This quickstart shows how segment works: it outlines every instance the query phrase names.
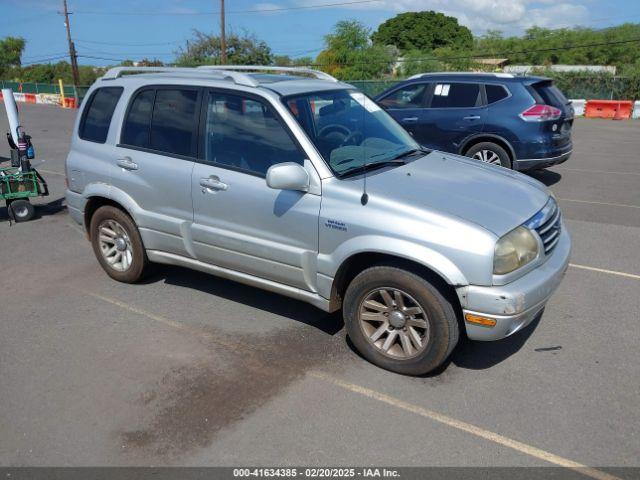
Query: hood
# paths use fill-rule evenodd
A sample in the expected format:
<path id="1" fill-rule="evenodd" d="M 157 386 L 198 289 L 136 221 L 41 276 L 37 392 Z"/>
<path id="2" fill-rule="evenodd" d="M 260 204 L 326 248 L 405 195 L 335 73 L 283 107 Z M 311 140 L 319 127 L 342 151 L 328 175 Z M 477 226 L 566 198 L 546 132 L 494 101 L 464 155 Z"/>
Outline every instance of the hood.
<path id="1" fill-rule="evenodd" d="M 503 235 L 522 224 L 540 210 L 548 202 L 549 194 L 546 187 L 540 182 L 524 175 L 501 167 L 481 163 L 461 156 L 435 151 L 419 159 L 402 166 L 373 172 L 367 176 L 367 190 L 370 196 L 378 196 L 433 210 L 458 217 L 481 226 L 499 236 Z"/>

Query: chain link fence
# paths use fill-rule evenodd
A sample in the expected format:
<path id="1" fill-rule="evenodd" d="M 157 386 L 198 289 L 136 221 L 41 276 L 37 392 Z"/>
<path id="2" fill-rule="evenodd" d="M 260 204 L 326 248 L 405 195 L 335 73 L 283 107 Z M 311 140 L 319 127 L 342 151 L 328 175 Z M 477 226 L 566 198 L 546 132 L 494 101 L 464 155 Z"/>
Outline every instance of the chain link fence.
<path id="1" fill-rule="evenodd" d="M 567 98 L 578 99 L 640 100 L 640 75 L 627 77 L 604 75 L 592 75 L 588 76 L 581 73 L 551 73 L 543 72 L 543 75 L 553 78 L 557 85 L 564 93 Z M 4 81 L 0 80 L 0 88 L 10 88 L 15 92 L 41 94 L 39 93 L 56 94 L 60 93 L 58 84 Z M 347 82 L 372 97 L 376 96 L 386 89 L 402 81 L 394 79 L 381 79 L 379 80 L 352 80 Z M 64 93 L 66 97 L 75 97 L 80 104 L 90 86 L 82 86 L 64 85 Z"/>
<path id="2" fill-rule="evenodd" d="M 24 82 L 6 81 L 0 80 L 1 88 L 10 88 L 15 92 L 39 94 L 60 94 L 60 90 L 59 85 L 33 82 Z M 74 85 L 64 85 L 64 94 L 68 97 L 76 97 L 77 94 Z M 85 88 L 85 92 L 87 87 L 79 87 L 78 90 Z"/>

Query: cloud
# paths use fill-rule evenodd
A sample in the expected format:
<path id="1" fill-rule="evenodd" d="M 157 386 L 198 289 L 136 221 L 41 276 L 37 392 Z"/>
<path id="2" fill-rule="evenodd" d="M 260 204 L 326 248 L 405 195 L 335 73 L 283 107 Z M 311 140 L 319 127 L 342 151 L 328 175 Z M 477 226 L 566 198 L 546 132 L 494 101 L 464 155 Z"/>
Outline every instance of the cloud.
<path id="1" fill-rule="evenodd" d="M 379 9 L 400 13 L 410 11 L 435 10 L 458 18 L 460 23 L 467 26 L 475 33 L 481 33 L 489 29 L 501 30 L 508 34 L 520 33 L 525 29 L 534 25 L 551 28 L 568 27 L 587 22 L 589 18 L 589 10 L 578 0 L 559 1 L 553 0 L 381 0 L 377 2 L 364 4 L 346 5 L 342 8 L 355 9 Z M 297 3 L 305 5 L 313 4 L 315 0 L 302 0 Z"/>

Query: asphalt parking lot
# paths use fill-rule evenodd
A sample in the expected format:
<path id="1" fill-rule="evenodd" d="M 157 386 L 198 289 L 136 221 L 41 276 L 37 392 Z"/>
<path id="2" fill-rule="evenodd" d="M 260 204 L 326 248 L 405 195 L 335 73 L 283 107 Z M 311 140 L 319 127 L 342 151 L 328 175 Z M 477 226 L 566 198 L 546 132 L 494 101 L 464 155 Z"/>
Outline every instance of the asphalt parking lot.
<path id="1" fill-rule="evenodd" d="M 613 469 L 640 465 L 640 121 L 576 120 L 574 133 L 575 153 L 566 164 L 536 174 L 558 197 L 574 243 L 571 268 L 540 320 L 520 333 L 497 343 L 461 343 L 447 368 L 436 377 L 410 378 L 380 370 L 360 358 L 347 344 L 339 315 L 329 315 L 308 305 L 277 295 L 185 269 L 160 266 L 145 283 L 133 286 L 114 282 L 102 271 L 80 229 L 69 220 L 64 208 L 64 162 L 76 111 L 49 106 L 20 104 L 22 121 L 33 138 L 52 196 L 39 199 L 39 219 L 9 227 L 5 207 L 0 209 L 0 466 L 170 465 L 225 465 L 536 466 L 598 467 L 582 471 L 587 477 L 606 478 L 603 472 L 632 477 L 632 473 Z M 0 131 L 7 131 L 5 110 L 1 110 Z"/>

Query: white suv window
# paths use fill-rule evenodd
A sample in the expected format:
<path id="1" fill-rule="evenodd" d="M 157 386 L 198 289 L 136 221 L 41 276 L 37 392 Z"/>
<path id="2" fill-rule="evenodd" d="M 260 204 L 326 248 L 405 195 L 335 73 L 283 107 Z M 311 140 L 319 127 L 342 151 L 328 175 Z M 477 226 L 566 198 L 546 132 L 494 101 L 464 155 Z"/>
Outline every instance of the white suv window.
<path id="1" fill-rule="evenodd" d="M 128 111 L 124 124 L 121 143 L 128 146 L 147 148 L 158 152 L 183 156 L 195 157 L 196 151 L 198 108 L 198 89 L 161 87 L 156 89 L 151 88 L 143 90 L 137 93 Z"/>
<path id="2" fill-rule="evenodd" d="M 304 163 L 305 156 L 281 123 L 270 106 L 254 99 L 239 95 L 215 92 L 210 92 L 207 100 L 205 146 L 205 161 L 258 175 L 265 176 L 269 166 L 284 162 Z"/>

